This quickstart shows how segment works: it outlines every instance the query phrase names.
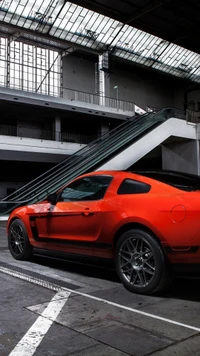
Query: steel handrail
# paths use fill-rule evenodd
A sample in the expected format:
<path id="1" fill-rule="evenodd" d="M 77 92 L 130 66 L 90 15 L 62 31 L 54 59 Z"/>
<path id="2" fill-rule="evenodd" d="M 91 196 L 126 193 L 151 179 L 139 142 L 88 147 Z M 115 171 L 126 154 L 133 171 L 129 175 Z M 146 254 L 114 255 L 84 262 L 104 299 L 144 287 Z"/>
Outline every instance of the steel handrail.
<path id="1" fill-rule="evenodd" d="M 60 181 L 61 179 L 60 173 L 64 172 L 64 177 L 66 174 L 66 169 L 74 168 L 78 163 L 81 167 L 85 164 L 84 158 L 85 160 L 88 156 L 89 161 L 90 159 L 95 157 L 96 154 L 100 155 L 99 154 L 112 144 L 116 143 L 117 142 L 119 137 L 119 133 L 120 133 L 120 139 L 127 136 L 127 126 L 120 131 L 115 134 L 113 139 L 113 137 L 107 139 L 109 140 L 101 140 L 101 141 L 98 145 L 98 154 L 96 148 L 97 144 L 89 148 L 88 149 L 85 156 L 80 155 L 76 155 L 76 159 L 75 160 L 73 156 L 73 159 L 69 165 L 62 166 L 58 168 L 58 169 L 55 176 L 54 172 L 47 176 L 47 179 L 45 178 L 36 183 L 34 187 L 30 187 L 28 191 L 23 192 L 19 195 L 18 194 L 18 198 L 23 199 L 28 196 L 29 192 L 33 195 L 33 192 L 37 191 L 38 186 L 41 190 L 41 187 L 45 186 L 45 190 L 48 190 L 47 182 L 51 182 L 51 177 L 53 181 L 57 180 Z M 133 127 L 135 127 L 135 124 L 141 121 L 141 117 L 139 119 L 134 121 L 134 125 L 133 125 L 133 121 L 128 127 L 132 126 Z"/>
<path id="2" fill-rule="evenodd" d="M 149 114 L 140 116 L 140 120 L 130 120 L 129 124 L 125 125 L 123 124 L 119 126 L 123 129 L 120 132 L 120 130 L 116 133 L 117 128 L 113 130 L 114 132 L 114 137 L 108 137 L 104 140 L 102 140 L 102 137 L 94 141 L 92 147 L 86 147 L 86 153 L 90 153 L 87 161 L 82 162 L 74 169 L 72 173 L 66 174 L 65 170 L 58 180 L 57 175 L 53 177 L 53 172 L 51 175 L 51 180 L 43 181 L 42 187 L 40 180 L 40 188 L 43 187 L 47 181 L 51 185 L 46 186 L 44 190 L 41 191 L 37 194 L 32 197 L 29 196 L 28 200 L 22 200 L 25 202 L 30 202 L 33 198 L 34 202 L 37 196 L 41 200 L 46 194 L 46 189 L 60 188 L 62 182 L 64 178 L 66 183 L 66 178 L 70 179 L 74 178 L 74 175 L 79 175 L 82 168 L 87 169 L 91 168 L 91 164 L 92 165 L 97 162 L 92 161 L 91 158 L 96 159 L 97 156 L 101 161 L 105 158 L 108 153 L 105 149 L 111 147 L 108 154 L 112 154 L 117 148 L 112 146 L 113 143 L 118 144 L 120 140 L 121 145 L 127 144 L 131 138 L 135 138 L 145 129 L 149 128 L 160 121 L 164 121 L 169 118 L 173 116 L 172 112 L 176 118 L 176 116 L 184 118 L 184 115 L 182 111 L 171 108 L 166 108 L 155 114 Z M 145 120 L 146 122 L 149 117 L 148 124 L 141 127 L 130 139 L 129 135 L 126 136 L 127 132 L 126 128 L 131 128 L 128 133 L 131 134 L 138 124 L 138 123 L 145 124 Z M 98 150 L 95 154 L 96 144 L 99 140 L 101 144 L 97 146 L 102 150 Z M 82 159 L 82 155 L 79 155 L 77 163 L 79 163 Z M 65 169 L 69 166 L 64 165 L 64 167 L 59 167 L 62 172 L 65 167 Z M 167 112 L 172 115 L 165 117 Z M 123 136 L 117 136 L 117 133 L 123 134 Z M 91 155 L 91 149 L 93 149 L 93 155 Z M 63 160 L 63 162 L 67 162 L 69 160 Z M 105 136 L 109 135 L 106 132 Z M 52 170 L 51 168 L 47 173 Z M 78 153 L 82 151 L 81 149 Z M 60 165 L 59 163 L 56 167 Z M 112 139 L 114 138 L 114 142 Z M 122 138 L 124 139 L 122 142 Z M 75 155 L 77 156 L 77 152 Z M 45 174 L 41 175 L 44 176 Z M 102 153 L 102 155 L 99 154 Z M 24 195 L 27 196 L 27 194 Z"/>
<path id="3" fill-rule="evenodd" d="M 22 187 L 17 190 L 17 192 L 19 192 L 23 190 L 28 188 L 28 186 L 33 187 L 33 185 L 36 181 L 40 181 L 41 178 L 45 176 L 47 176 L 55 171 L 66 162 L 70 160 L 74 157 L 78 155 L 80 155 L 85 152 L 83 151 L 88 151 L 88 147 L 89 148 L 95 144 L 102 141 L 108 134 L 106 132 L 105 134 L 89 143 L 88 145 L 82 148 L 69 157 L 66 158 L 59 162 L 58 164 L 42 174 L 38 177 L 37 177 L 30 182 L 29 182 Z M 113 133 L 124 126 L 126 126 L 128 121 L 128 123 L 132 121 L 132 118 L 124 122 L 116 128 L 115 128 L 109 132 L 109 134 Z M 10 199 L 13 195 L 13 198 L 16 194 L 16 192 L 15 192 L 4 198 L 2 200 L 8 198 Z"/>

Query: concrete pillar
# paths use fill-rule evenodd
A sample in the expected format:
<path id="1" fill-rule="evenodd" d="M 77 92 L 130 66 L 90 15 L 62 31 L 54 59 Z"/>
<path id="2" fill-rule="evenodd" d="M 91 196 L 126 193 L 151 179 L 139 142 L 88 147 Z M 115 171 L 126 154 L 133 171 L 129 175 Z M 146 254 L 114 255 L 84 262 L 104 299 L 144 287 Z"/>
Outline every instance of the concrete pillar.
<path id="1" fill-rule="evenodd" d="M 108 134 L 109 134 L 109 129 L 110 131 L 109 126 L 109 124 L 102 124 L 101 126 L 101 130 L 100 135 L 102 136 Z"/>
<path id="2" fill-rule="evenodd" d="M 99 56 L 99 61 L 98 65 L 99 71 L 99 89 L 100 101 L 100 105 L 106 106 L 106 97 L 109 97 L 110 95 L 110 77 L 108 76 L 109 68 L 109 57 L 108 52 L 105 53 Z"/>
<path id="3" fill-rule="evenodd" d="M 6 76 L 6 87 L 8 87 L 9 89 L 10 85 L 10 52 L 11 38 L 8 38 L 7 45 L 7 61 Z"/>
<path id="4" fill-rule="evenodd" d="M 162 168 L 165 169 L 173 170 L 183 172 L 194 174 L 199 174 L 199 142 L 195 140 L 189 140 L 189 141 L 174 143 L 176 142 L 163 145 L 162 146 Z"/>
<path id="5" fill-rule="evenodd" d="M 60 117 L 55 117 L 54 124 L 54 137 L 55 141 L 61 141 L 61 121 Z"/>

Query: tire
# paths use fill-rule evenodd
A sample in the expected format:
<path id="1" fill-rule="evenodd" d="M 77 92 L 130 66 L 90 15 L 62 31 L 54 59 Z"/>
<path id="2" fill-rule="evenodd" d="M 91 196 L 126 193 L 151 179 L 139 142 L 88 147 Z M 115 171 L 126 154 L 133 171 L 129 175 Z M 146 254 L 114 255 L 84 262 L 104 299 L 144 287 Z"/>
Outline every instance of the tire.
<path id="1" fill-rule="evenodd" d="M 30 260 L 32 256 L 32 248 L 30 244 L 26 229 L 24 224 L 20 219 L 16 219 L 10 224 L 8 234 L 8 245 L 11 255 L 17 260 Z"/>
<path id="2" fill-rule="evenodd" d="M 140 229 L 131 229 L 122 234 L 116 245 L 115 256 L 116 269 L 119 277 L 126 289 L 134 293 L 143 294 L 152 294 L 164 288 L 169 284 L 170 278 L 167 271 L 167 266 L 164 254 L 161 247 L 154 237 L 149 233 Z"/>

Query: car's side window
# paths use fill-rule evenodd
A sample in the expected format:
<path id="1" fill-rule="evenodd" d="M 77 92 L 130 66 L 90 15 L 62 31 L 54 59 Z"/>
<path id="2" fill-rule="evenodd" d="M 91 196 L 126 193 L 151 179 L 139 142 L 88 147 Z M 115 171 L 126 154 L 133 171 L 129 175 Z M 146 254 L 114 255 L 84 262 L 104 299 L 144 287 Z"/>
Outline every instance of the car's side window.
<path id="1" fill-rule="evenodd" d="M 103 198 L 108 187 L 112 179 L 112 176 L 104 175 L 98 175 L 100 176 L 94 175 L 96 176 L 89 176 L 82 178 L 78 179 L 67 186 L 60 192 L 58 197 L 58 201 L 70 201 L 91 200 L 98 200 Z"/>
<path id="2" fill-rule="evenodd" d="M 117 194 L 136 194 L 147 193 L 150 191 L 151 187 L 150 185 L 142 182 L 130 179 L 125 179 L 121 184 L 118 189 Z"/>

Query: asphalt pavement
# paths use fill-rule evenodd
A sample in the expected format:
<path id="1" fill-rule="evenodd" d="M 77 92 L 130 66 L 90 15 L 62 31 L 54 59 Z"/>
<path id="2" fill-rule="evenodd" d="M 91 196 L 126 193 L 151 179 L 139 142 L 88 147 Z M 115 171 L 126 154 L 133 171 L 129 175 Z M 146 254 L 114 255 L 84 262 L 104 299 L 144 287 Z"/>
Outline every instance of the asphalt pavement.
<path id="1" fill-rule="evenodd" d="M 7 247 L 5 223 L 0 222 L 0 283 L 1 287 L 0 300 L 0 356 L 50 356 L 124 356 L 128 355 L 141 356 L 171 356 L 175 355 L 188 356 L 200 355 L 200 319 L 199 315 L 200 301 L 198 284 L 200 283 L 200 279 L 190 279 L 176 280 L 169 289 L 155 296 L 145 296 L 133 294 L 126 290 L 119 281 L 115 271 L 104 266 L 85 265 L 76 263 L 59 261 L 38 257 L 31 262 L 17 261 L 12 258 Z"/>

